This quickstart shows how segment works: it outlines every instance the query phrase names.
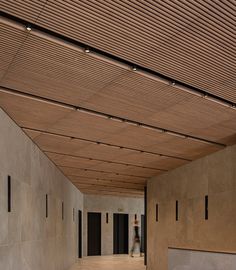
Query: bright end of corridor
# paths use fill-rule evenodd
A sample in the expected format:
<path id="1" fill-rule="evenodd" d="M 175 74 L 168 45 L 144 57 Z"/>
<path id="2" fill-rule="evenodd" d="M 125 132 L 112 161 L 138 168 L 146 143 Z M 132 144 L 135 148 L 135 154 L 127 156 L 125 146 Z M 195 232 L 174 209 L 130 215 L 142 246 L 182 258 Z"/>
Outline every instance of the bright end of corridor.
<path id="1" fill-rule="evenodd" d="M 117 255 L 115 256 L 103 256 L 89 257 L 85 257 L 73 266 L 70 270 L 95 270 L 93 269 L 100 270 L 142 270 L 146 269 L 143 258 L 134 256 L 136 257 L 131 258 L 130 256 L 124 255 Z"/>

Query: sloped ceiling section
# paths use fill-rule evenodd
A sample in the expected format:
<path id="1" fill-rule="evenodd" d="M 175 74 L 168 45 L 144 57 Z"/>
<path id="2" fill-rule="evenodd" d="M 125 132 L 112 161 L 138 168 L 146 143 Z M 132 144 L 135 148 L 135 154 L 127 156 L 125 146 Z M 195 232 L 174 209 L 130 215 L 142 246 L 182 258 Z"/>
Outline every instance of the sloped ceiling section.
<path id="1" fill-rule="evenodd" d="M 1 0 L 1 7 L 3 11 L 79 41 L 145 67 L 152 69 L 176 79 L 236 102 L 235 89 L 235 77 L 236 57 L 235 52 L 236 24 L 235 20 L 236 10 L 236 2 L 232 0 L 223 1 L 213 0 L 192 0 L 188 1 L 182 0 L 175 1 L 169 0 L 128 0 L 115 0 L 111 1 L 103 0 L 82 0 L 78 1 L 62 0 Z"/>
<path id="2" fill-rule="evenodd" d="M 1 1 L 2 16 L 0 22 L 0 105 L 75 185 L 84 193 L 138 197 L 143 196 L 143 190 L 147 179 L 192 161 L 236 142 L 236 109 L 226 103 L 234 104 L 236 100 L 235 85 L 235 56 L 232 51 L 234 25 L 228 26 L 234 17 L 234 4 L 230 2 L 215 4 L 215 1 L 132 1 L 30 1 Z M 139 66 L 147 68 L 181 82 L 210 94 L 216 95 L 219 99 L 213 100 L 170 83 L 161 77 L 155 76 L 151 73 L 139 71 Z M 121 62 L 92 51 L 88 53 L 79 45 L 54 35 L 46 30 L 52 31 L 76 40 L 125 60 Z M 27 29 L 27 24 L 10 18 L 6 14 L 15 16 L 41 28 Z M 137 70 L 126 64 L 127 60 L 137 65 Z M 224 41 L 228 34 L 228 42 Z"/>

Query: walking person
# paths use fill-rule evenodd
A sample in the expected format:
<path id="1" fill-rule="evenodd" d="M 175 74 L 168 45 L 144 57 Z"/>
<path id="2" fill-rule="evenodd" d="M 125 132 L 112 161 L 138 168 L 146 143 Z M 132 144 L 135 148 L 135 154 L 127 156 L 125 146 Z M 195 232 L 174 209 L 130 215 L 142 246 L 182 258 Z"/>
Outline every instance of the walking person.
<path id="1" fill-rule="evenodd" d="M 133 254 L 136 247 L 137 246 L 139 250 L 140 256 L 140 257 L 142 256 L 141 249 L 141 244 L 139 232 L 139 222 L 137 218 L 135 216 L 134 225 L 134 233 L 133 244 L 131 249 L 131 253 L 130 254 L 132 258 L 133 256 Z"/>

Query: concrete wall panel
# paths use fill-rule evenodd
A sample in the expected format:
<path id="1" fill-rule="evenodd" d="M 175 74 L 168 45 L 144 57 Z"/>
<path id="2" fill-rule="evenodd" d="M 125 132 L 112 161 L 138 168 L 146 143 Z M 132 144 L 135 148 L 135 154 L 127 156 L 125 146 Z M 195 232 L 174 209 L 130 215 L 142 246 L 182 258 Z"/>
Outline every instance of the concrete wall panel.
<path id="1" fill-rule="evenodd" d="M 71 266 L 77 259 L 77 243 L 78 239 L 77 235 L 78 209 L 83 210 L 83 196 L 56 167 L 22 131 L 1 109 L 0 112 L 0 269 L 9 270 L 64 270 Z M 8 214 L 7 207 L 7 178 L 9 174 L 11 176 L 12 188 L 12 211 Z M 64 219 L 62 222 L 61 213 L 61 204 L 64 200 Z M 48 218 L 45 217 L 46 211 L 46 194 L 48 194 Z M 73 221 L 73 208 L 75 208 L 75 221 Z"/>
<path id="2" fill-rule="evenodd" d="M 151 178 L 148 183 L 148 270 L 168 270 L 168 265 L 167 253 L 169 247 L 191 249 L 208 251 L 236 253 L 236 158 L 236 145 L 225 148 L 218 152 L 195 161 L 159 176 Z M 209 205 L 209 219 L 205 221 L 205 196 L 208 195 Z M 177 199 L 179 202 L 179 221 L 175 221 L 175 203 Z M 159 206 L 159 221 L 155 222 L 155 209 L 157 202 Z"/>

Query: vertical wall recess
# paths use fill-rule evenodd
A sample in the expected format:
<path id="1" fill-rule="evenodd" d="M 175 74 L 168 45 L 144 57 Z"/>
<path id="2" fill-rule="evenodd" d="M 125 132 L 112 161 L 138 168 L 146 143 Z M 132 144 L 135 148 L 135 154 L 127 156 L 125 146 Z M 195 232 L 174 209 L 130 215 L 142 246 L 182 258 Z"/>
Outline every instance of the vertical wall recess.
<path id="1" fill-rule="evenodd" d="M 205 220 L 208 220 L 208 195 L 206 195 L 205 198 Z"/>
<path id="2" fill-rule="evenodd" d="M 46 194 L 46 218 L 48 218 L 48 194 Z"/>
<path id="3" fill-rule="evenodd" d="M 73 223 L 75 220 L 75 209 L 73 207 Z"/>
<path id="4" fill-rule="evenodd" d="M 156 222 L 158 222 L 159 216 L 159 207 L 157 203 L 156 205 Z"/>
<path id="5" fill-rule="evenodd" d="M 64 220 L 64 202 L 62 202 L 62 209 L 61 207 L 62 213 L 62 220 Z"/>
<path id="6" fill-rule="evenodd" d="M 11 194 L 12 196 L 11 191 L 11 176 L 8 175 L 8 212 L 11 212 Z"/>
<path id="7" fill-rule="evenodd" d="M 148 219 L 147 214 L 147 188 L 145 185 L 144 192 L 144 218 L 145 216 L 144 222 L 145 220 L 144 225 L 144 265 L 147 265 L 147 217 Z"/>
<path id="8" fill-rule="evenodd" d="M 135 220 L 137 220 L 137 214 L 135 214 Z"/>
<path id="9" fill-rule="evenodd" d="M 176 221 L 180 220 L 179 219 L 179 204 L 177 199 L 176 204 Z"/>
<path id="10" fill-rule="evenodd" d="M 106 215 L 106 223 L 109 223 L 109 216 L 107 212 Z"/>

